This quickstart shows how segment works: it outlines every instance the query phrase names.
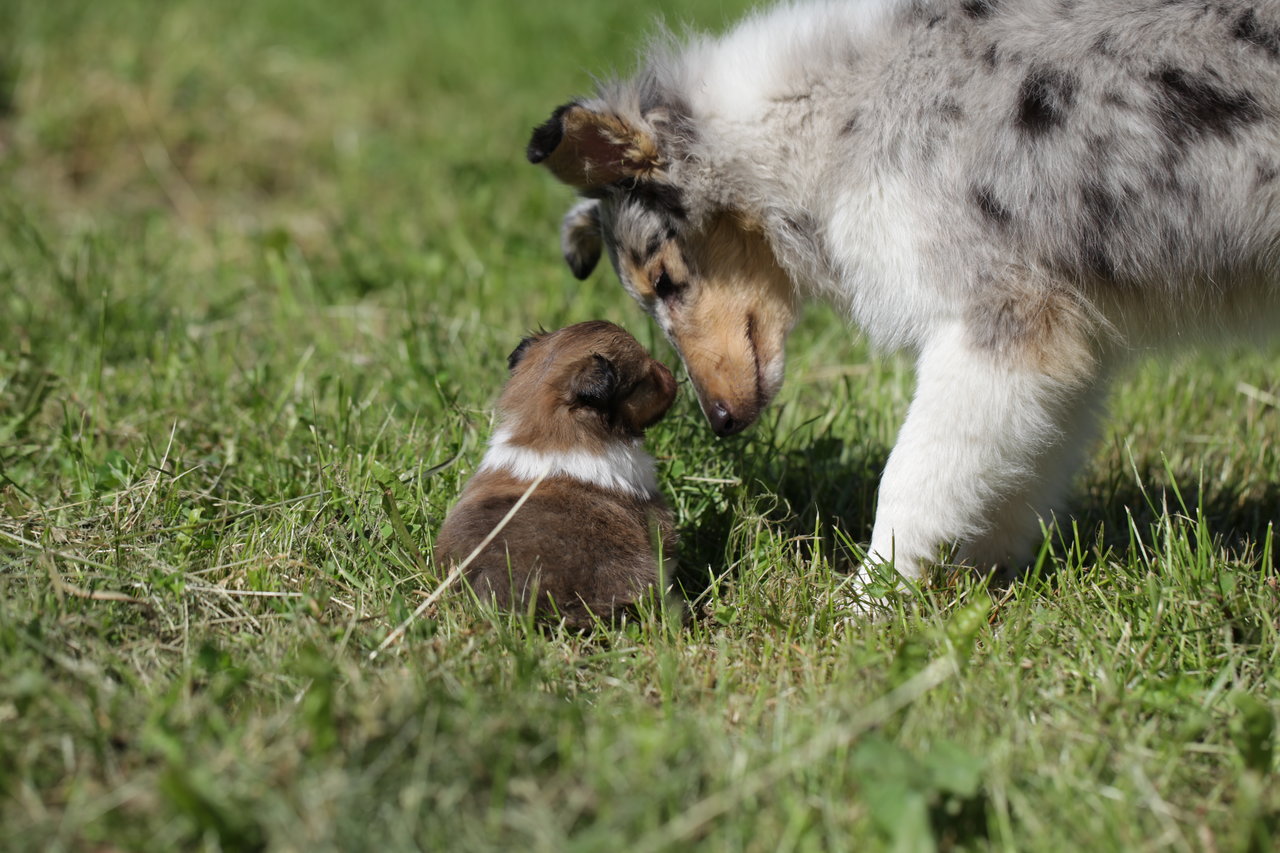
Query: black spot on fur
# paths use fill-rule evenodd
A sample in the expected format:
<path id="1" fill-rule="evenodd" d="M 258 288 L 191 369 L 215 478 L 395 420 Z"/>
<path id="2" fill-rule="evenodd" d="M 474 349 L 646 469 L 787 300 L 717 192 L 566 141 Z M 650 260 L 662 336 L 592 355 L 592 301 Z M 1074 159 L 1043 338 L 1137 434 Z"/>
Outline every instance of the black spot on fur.
<path id="1" fill-rule="evenodd" d="M 651 258 L 658 253 L 664 241 L 663 234 L 654 234 L 647 243 L 645 249 L 645 260 Z"/>
<path id="2" fill-rule="evenodd" d="M 982 58 L 986 66 L 991 69 L 998 67 L 999 61 L 998 45 L 992 41 L 983 53 Z"/>
<path id="3" fill-rule="evenodd" d="M 627 257 L 634 266 L 638 267 L 642 267 L 649 256 L 642 250 L 634 246 L 628 246 L 626 250 Z"/>
<path id="4" fill-rule="evenodd" d="M 832 271 L 829 249 L 823 238 L 823 229 L 816 217 L 806 212 L 798 212 L 793 215 L 783 215 L 776 221 L 780 228 L 780 237 L 787 245 L 804 247 L 805 251 L 820 259 L 824 269 Z"/>
<path id="5" fill-rule="evenodd" d="M 1256 185 L 1260 188 L 1268 185 L 1274 182 L 1280 175 L 1280 170 L 1275 163 L 1267 163 L 1256 165 Z"/>
<path id="6" fill-rule="evenodd" d="M 984 219 L 995 226 L 1003 228 L 1009 224 L 1012 218 L 1012 212 L 995 197 L 993 188 L 988 185 L 975 186 L 970 189 L 971 201 L 977 206 Z"/>
<path id="7" fill-rule="evenodd" d="M 558 107 L 549 119 L 534 129 L 526 150 L 527 159 L 530 163 L 537 164 L 545 160 L 559 145 L 563 138 L 563 127 L 562 116 L 576 104 L 572 102 Z"/>
<path id="8" fill-rule="evenodd" d="M 1102 101 L 1105 105 L 1128 109 L 1132 106 L 1126 94 L 1117 89 L 1107 89 L 1102 96 Z"/>
<path id="9" fill-rule="evenodd" d="M 565 255 L 566 262 L 575 278 L 580 281 L 585 280 L 595 268 L 599 259 L 599 253 L 591 255 Z"/>
<path id="10" fill-rule="evenodd" d="M 1061 126 L 1073 106 L 1078 83 L 1073 75 L 1052 69 L 1040 68 L 1029 73 L 1023 81 L 1019 89 L 1017 110 L 1017 126 L 1029 136 L 1040 136 Z"/>
<path id="11" fill-rule="evenodd" d="M 848 136 L 853 134 L 859 130 L 861 115 L 855 112 L 842 126 L 839 132 L 839 136 Z"/>
<path id="12" fill-rule="evenodd" d="M 682 192 L 678 187 L 665 181 L 630 179 L 625 179 L 610 186 L 649 208 L 663 211 L 673 218 L 679 220 L 687 219 L 687 210 L 684 205 Z"/>
<path id="13" fill-rule="evenodd" d="M 520 362 L 524 357 L 529 347 L 533 344 L 537 337 L 535 334 L 524 338 L 509 355 L 507 360 L 509 371 L 514 371 Z"/>
<path id="14" fill-rule="evenodd" d="M 572 388 L 576 400 L 579 404 L 603 410 L 609 407 L 618 388 L 619 378 L 614 364 L 604 356 L 595 353 L 592 359 L 592 364 L 581 372 L 573 381 Z"/>
<path id="15" fill-rule="evenodd" d="M 1116 55 L 1115 41 L 1116 37 L 1114 32 L 1107 30 L 1099 34 L 1093 41 L 1090 46 L 1090 51 L 1096 55 L 1112 57 Z"/>
<path id="16" fill-rule="evenodd" d="M 1099 164 L 1103 163 L 1109 158 L 1109 154 L 1117 145 L 1115 137 L 1110 134 L 1091 134 L 1086 137 L 1086 146 L 1091 157 Z"/>
<path id="17" fill-rule="evenodd" d="M 943 18 L 942 16 L 933 16 L 926 24 L 926 29 L 932 29 L 942 22 Z"/>
<path id="18" fill-rule="evenodd" d="M 1259 22 L 1254 9 L 1248 9 L 1238 19 L 1233 30 L 1233 36 L 1237 39 L 1262 49 L 1274 59 L 1280 59 L 1280 30 L 1264 28 Z"/>
<path id="19" fill-rule="evenodd" d="M 966 0 L 961 5 L 961 9 L 962 13 L 971 18 L 977 19 L 986 18 L 994 12 L 998 4 L 998 0 Z"/>
<path id="20" fill-rule="evenodd" d="M 949 122 L 958 122 L 964 118 L 964 111 L 960 104 L 954 99 L 949 97 L 941 100 L 938 105 L 938 109 L 940 114 L 943 119 Z"/>
<path id="21" fill-rule="evenodd" d="M 910 17 L 920 19 L 930 12 L 930 3 L 925 2 L 925 0 L 913 0 L 905 9 L 905 14 Z"/>
<path id="22" fill-rule="evenodd" d="M 1079 249 L 1082 263 L 1092 274 L 1101 279 L 1108 280 L 1115 278 L 1115 266 L 1107 251 L 1104 235 L 1092 230 L 1084 232 L 1081 238 Z"/>
<path id="23" fill-rule="evenodd" d="M 1228 139 L 1241 127 L 1261 120 L 1262 112 L 1256 100 L 1250 93 L 1242 91 L 1232 92 L 1222 89 L 1206 78 L 1193 76 L 1179 69 L 1167 68 L 1153 74 L 1151 79 L 1157 88 L 1157 114 L 1168 137 L 1179 147 L 1194 138 L 1212 135 Z"/>
<path id="24" fill-rule="evenodd" d="M 654 292 L 659 300 L 669 303 L 682 301 L 688 287 L 688 282 L 678 282 L 673 279 L 668 271 L 664 269 L 654 285 Z"/>
<path id="25" fill-rule="evenodd" d="M 1094 227 L 1100 231 L 1106 231 L 1113 223 L 1118 211 L 1118 205 L 1116 199 L 1100 184 L 1096 182 L 1088 182 L 1081 188 L 1082 200 L 1085 212 Z"/>
<path id="26" fill-rule="evenodd" d="M 1091 181 L 1081 186 L 1081 192 L 1084 220 L 1081 224 L 1080 252 L 1083 265 L 1099 278 L 1110 279 L 1114 274 L 1114 264 L 1106 250 L 1106 235 L 1115 230 L 1119 207 L 1117 200 L 1101 183 Z"/>
<path id="27" fill-rule="evenodd" d="M 1144 171 L 1146 184 L 1153 192 L 1164 195 L 1180 202 L 1184 210 L 1196 210 L 1201 204 L 1201 190 L 1197 184 L 1184 182 L 1178 170 L 1178 157 L 1167 155 L 1152 161 Z"/>

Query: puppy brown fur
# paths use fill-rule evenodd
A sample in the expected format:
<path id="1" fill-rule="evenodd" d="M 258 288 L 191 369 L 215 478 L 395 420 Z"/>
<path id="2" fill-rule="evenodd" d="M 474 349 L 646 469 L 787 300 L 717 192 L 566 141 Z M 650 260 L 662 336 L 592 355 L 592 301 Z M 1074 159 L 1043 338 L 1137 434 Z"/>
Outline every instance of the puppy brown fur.
<path id="1" fill-rule="evenodd" d="M 505 609 L 533 608 L 540 617 L 563 618 L 570 627 L 589 627 L 596 617 L 606 620 L 636 602 L 662 582 L 659 560 L 671 561 L 677 546 L 672 514 L 657 488 L 653 460 L 642 448 L 643 431 L 663 417 L 675 399 L 676 387 L 672 374 L 629 334 L 613 324 L 593 321 L 526 338 L 509 357 L 511 376 L 498 402 L 498 425 L 486 456 L 442 526 L 435 547 L 439 564 L 460 564 L 485 539 L 538 477 L 547 474 L 524 505 L 466 569 L 466 576 L 477 594 Z"/>

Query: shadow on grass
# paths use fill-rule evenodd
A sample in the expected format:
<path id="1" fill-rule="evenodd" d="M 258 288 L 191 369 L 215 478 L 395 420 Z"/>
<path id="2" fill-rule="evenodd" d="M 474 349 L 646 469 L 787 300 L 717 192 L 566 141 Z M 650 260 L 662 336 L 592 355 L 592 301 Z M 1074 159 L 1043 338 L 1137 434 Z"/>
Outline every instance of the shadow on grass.
<path id="1" fill-rule="evenodd" d="M 1075 502 L 1073 516 L 1082 535 L 1097 540 L 1099 546 L 1124 551 L 1131 541 L 1130 523 L 1144 536 L 1170 515 L 1202 522 L 1217 544 L 1234 554 L 1246 555 L 1264 543 L 1270 530 L 1280 518 L 1280 484 L 1268 483 L 1260 487 L 1237 483 L 1193 484 L 1197 478 L 1194 472 L 1173 472 L 1172 479 L 1166 470 L 1150 469 L 1140 472 L 1137 480 L 1130 476 L 1114 477 L 1110 483 L 1092 489 Z"/>
<path id="2" fill-rule="evenodd" d="M 861 557 L 849 551 L 846 543 L 869 540 L 879 475 L 888 455 L 888 448 L 861 445 L 823 435 L 804 447 L 783 451 L 761 439 L 725 444 L 724 451 L 740 481 L 727 500 L 704 510 L 695 518 L 687 519 L 681 530 L 681 557 L 676 577 L 681 587 L 691 599 L 705 592 L 715 575 L 723 573 L 734 554 L 734 540 L 746 519 L 756 519 L 769 526 L 772 538 L 792 543 L 806 561 L 816 553 L 826 554 L 839 571 L 851 570 Z"/>
<path id="3" fill-rule="evenodd" d="M 762 439 L 727 445 L 725 450 L 741 480 L 736 497 L 686 523 L 682 530 L 682 554 L 676 579 L 691 600 L 707 590 L 713 570 L 733 556 L 733 536 L 743 520 L 741 507 L 754 507 L 776 536 L 795 542 L 806 560 L 816 551 L 827 555 L 836 572 L 850 572 L 862 557 L 848 543 L 863 545 L 870 539 L 880 474 L 888 457 L 890 447 L 855 444 L 834 436 L 821 436 L 806 446 L 784 451 Z M 1133 528 L 1148 545 L 1155 530 L 1171 516 L 1203 524 L 1210 538 L 1186 537 L 1192 548 L 1212 547 L 1244 561 L 1262 558 L 1269 533 L 1280 518 L 1280 484 L 1198 483 L 1194 471 L 1170 471 L 1152 467 L 1133 475 L 1127 471 L 1106 472 L 1076 494 L 1050 543 L 1058 556 L 1083 548 L 1091 554 L 1126 554 L 1133 545 Z M 1041 567 L 1040 576 L 1047 581 L 1071 560 L 1050 559 Z M 1004 573 L 992 588 L 1007 588 L 1018 576 Z"/>

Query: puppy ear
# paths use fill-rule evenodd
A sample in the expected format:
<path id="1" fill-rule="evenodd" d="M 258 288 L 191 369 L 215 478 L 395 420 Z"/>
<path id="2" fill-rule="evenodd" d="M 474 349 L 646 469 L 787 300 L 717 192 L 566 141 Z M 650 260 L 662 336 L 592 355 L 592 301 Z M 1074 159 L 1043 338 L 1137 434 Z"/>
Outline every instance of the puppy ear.
<path id="1" fill-rule="evenodd" d="M 616 369 L 610 360 L 598 354 L 593 354 L 574 378 L 571 387 L 577 401 L 581 404 L 601 410 L 610 404 L 617 390 L 618 384 L 618 375 Z"/>
<path id="2" fill-rule="evenodd" d="M 513 372 L 524 357 L 529 347 L 534 343 L 538 336 L 536 335 L 531 335 L 524 338 L 508 356 L 508 367 L 510 372 Z"/>
<path id="3" fill-rule="evenodd" d="M 599 261 L 602 250 L 602 234 L 599 213 L 599 202 L 591 199 L 584 199 L 575 204 L 567 213 L 562 221 L 561 230 L 561 244 L 563 255 L 576 279 L 583 280 L 588 277 Z"/>
<path id="4" fill-rule="evenodd" d="M 574 102 L 559 107 L 546 122 L 534 129 L 526 153 L 531 163 L 544 165 L 561 181 L 583 192 L 595 190 L 626 178 L 639 179 L 649 178 L 662 165 L 656 139 L 651 132 L 638 129 L 616 115 L 595 110 Z"/>

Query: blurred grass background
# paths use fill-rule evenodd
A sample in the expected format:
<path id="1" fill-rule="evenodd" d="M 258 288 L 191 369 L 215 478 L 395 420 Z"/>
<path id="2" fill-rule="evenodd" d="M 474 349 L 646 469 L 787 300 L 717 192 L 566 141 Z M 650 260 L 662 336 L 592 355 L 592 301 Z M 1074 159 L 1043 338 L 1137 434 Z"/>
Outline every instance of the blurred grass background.
<path id="1" fill-rule="evenodd" d="M 602 317 L 622 323 L 670 363 L 674 355 L 604 269 L 579 284 L 560 261 L 556 227 L 570 195 L 522 157 L 529 129 L 600 74 L 627 71 L 655 20 L 722 29 L 747 3 L 309 2 L 9 0 L 0 7 L 0 839 L 7 850 L 296 849 L 1267 849 L 1280 819 L 1273 755 L 1279 619 L 1271 526 L 1280 513 L 1276 350 L 1230 350 L 1144 366 L 1117 389 L 1112 426 L 1080 488 L 1077 520 L 1047 540 L 1040 575 L 993 600 L 978 584 L 946 577 L 915 603 L 889 596 L 883 621 L 846 624 L 832 594 L 869 529 L 877 476 L 911 392 L 907 365 L 873 355 L 826 309 L 810 310 L 793 339 L 788 388 L 763 422 L 736 442 L 714 441 L 687 394 L 650 439 L 685 538 L 684 573 L 701 595 L 685 627 L 650 612 L 636 623 L 584 638 L 481 612 L 457 596 L 417 620 L 403 643 L 373 661 L 369 654 L 440 579 L 428 558 L 435 529 L 479 457 L 508 352 L 528 329 Z"/>

